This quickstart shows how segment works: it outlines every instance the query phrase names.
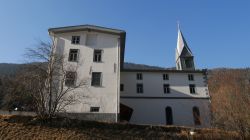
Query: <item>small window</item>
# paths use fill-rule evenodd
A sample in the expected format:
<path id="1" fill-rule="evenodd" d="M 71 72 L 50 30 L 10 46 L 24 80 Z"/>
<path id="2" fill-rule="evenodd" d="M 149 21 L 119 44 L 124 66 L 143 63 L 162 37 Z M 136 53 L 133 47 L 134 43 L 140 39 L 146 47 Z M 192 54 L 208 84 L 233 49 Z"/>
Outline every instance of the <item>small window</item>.
<path id="1" fill-rule="evenodd" d="M 201 122 L 199 108 L 197 107 L 193 107 L 193 112 L 194 124 L 197 125 L 201 125 Z"/>
<path id="2" fill-rule="evenodd" d="M 163 74 L 163 80 L 169 80 L 169 78 L 168 74 Z"/>
<path id="3" fill-rule="evenodd" d="M 170 93 L 170 89 L 169 84 L 165 84 L 163 85 L 164 93 Z"/>
<path id="4" fill-rule="evenodd" d="M 96 62 L 101 62 L 102 60 L 102 50 L 94 50 L 94 56 L 93 61 Z"/>
<path id="5" fill-rule="evenodd" d="M 137 84 L 137 93 L 143 93 L 143 84 Z"/>
<path id="6" fill-rule="evenodd" d="M 124 91 L 124 84 L 120 84 L 120 91 Z"/>
<path id="7" fill-rule="evenodd" d="M 77 49 L 70 49 L 69 54 L 68 62 L 69 61 L 76 62 L 78 58 L 78 54 L 79 50 Z"/>
<path id="8" fill-rule="evenodd" d="M 137 80 L 142 80 L 142 78 L 143 80 L 142 73 L 137 73 Z"/>
<path id="9" fill-rule="evenodd" d="M 196 93 L 195 90 L 195 85 L 193 84 L 191 84 L 189 85 L 190 91 L 191 94 L 195 94 Z"/>
<path id="10" fill-rule="evenodd" d="M 99 112 L 99 108 L 101 107 L 90 107 L 90 112 Z"/>
<path id="11" fill-rule="evenodd" d="M 75 84 L 76 78 L 76 72 L 66 72 L 66 74 L 65 85 L 69 87 L 72 86 L 76 85 Z"/>
<path id="12" fill-rule="evenodd" d="M 92 72 L 92 78 L 91 85 L 94 86 L 101 86 L 101 72 Z"/>
<path id="13" fill-rule="evenodd" d="M 72 38 L 71 43 L 74 44 L 80 44 L 80 36 L 72 36 Z"/>
<path id="14" fill-rule="evenodd" d="M 193 74 L 188 74 L 188 80 L 190 81 L 194 81 L 194 77 Z"/>

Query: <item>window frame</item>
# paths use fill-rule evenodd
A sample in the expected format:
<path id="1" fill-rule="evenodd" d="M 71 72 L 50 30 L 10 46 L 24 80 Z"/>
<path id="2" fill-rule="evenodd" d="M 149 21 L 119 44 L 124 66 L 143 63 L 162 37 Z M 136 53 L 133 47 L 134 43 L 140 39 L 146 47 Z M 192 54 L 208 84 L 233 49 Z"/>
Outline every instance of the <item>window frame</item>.
<path id="1" fill-rule="evenodd" d="M 163 84 L 163 90 L 164 94 L 170 94 L 171 93 L 170 86 L 169 84 Z"/>
<path id="2" fill-rule="evenodd" d="M 188 80 L 190 81 L 194 81 L 194 75 L 192 74 L 188 74 Z"/>
<path id="3" fill-rule="evenodd" d="M 142 73 L 137 73 L 136 75 L 136 79 L 139 80 L 143 80 L 143 76 Z"/>
<path id="4" fill-rule="evenodd" d="M 66 75 L 65 75 L 65 81 L 64 81 L 65 86 L 67 86 L 67 87 L 72 87 L 75 86 L 76 82 L 77 73 L 76 72 L 72 72 L 72 71 L 66 71 Z M 74 75 L 74 78 L 69 78 L 67 76 L 70 73 Z M 74 83 L 69 85 L 69 83 Z M 72 80 L 72 79 L 74 79 Z M 68 82 L 67 82 L 68 81 Z M 71 82 L 70 81 L 71 81 Z M 72 82 L 73 81 L 73 82 Z"/>
<path id="5" fill-rule="evenodd" d="M 102 56 L 103 56 L 103 50 L 100 49 L 94 49 L 94 52 L 93 52 L 93 62 L 96 62 L 96 63 L 101 63 L 101 62 L 104 62 L 102 61 Z M 101 54 L 98 55 L 100 57 L 96 58 L 96 53 L 97 53 L 97 51 Z M 98 59 L 98 58 L 100 58 Z M 100 60 L 99 60 L 100 59 Z"/>
<path id="6" fill-rule="evenodd" d="M 161 76 L 163 76 L 163 80 L 169 80 L 169 74 L 165 73 Z"/>
<path id="7" fill-rule="evenodd" d="M 143 88 L 143 84 L 141 83 L 137 83 L 136 90 L 137 94 L 143 94 L 144 90 Z M 140 90 L 139 91 L 139 89 L 140 89 Z"/>
<path id="8" fill-rule="evenodd" d="M 69 49 L 68 61 L 71 62 L 78 62 L 79 54 L 79 49 Z M 74 56 L 72 57 L 76 59 L 75 60 L 71 60 L 71 54 L 75 54 L 75 53 L 72 53 L 70 52 L 74 50 L 78 51 L 76 52 L 76 56 L 75 58 Z"/>
<path id="9" fill-rule="evenodd" d="M 99 112 L 100 111 L 100 107 L 95 107 L 91 106 L 90 108 L 90 112 Z"/>
<path id="10" fill-rule="evenodd" d="M 92 72 L 91 79 L 91 86 L 96 87 L 101 87 L 102 85 L 102 72 Z M 99 84 L 98 85 L 94 83 L 96 82 L 93 82 L 94 77 L 93 79 L 94 76 L 93 75 L 95 74 L 100 74 L 99 80 Z"/>
<path id="11" fill-rule="evenodd" d="M 189 84 L 189 89 L 191 94 L 196 94 L 196 88 L 195 84 Z"/>
<path id="12" fill-rule="evenodd" d="M 73 36 L 72 36 L 71 40 L 71 44 L 78 45 L 76 44 L 80 44 L 80 36 L 79 35 L 75 35 Z"/>

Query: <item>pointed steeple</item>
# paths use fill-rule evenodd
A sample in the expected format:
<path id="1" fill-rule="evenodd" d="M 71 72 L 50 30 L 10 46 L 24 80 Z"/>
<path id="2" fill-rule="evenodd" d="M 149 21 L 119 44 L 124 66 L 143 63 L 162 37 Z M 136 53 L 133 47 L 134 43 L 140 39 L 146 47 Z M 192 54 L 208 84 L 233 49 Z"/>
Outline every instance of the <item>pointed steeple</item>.
<path id="1" fill-rule="evenodd" d="M 179 24 L 178 25 L 178 35 L 177 40 L 176 57 L 175 59 L 176 63 L 176 69 L 179 70 L 193 70 L 195 69 L 193 59 L 193 55 L 191 50 L 188 46 L 186 41 L 180 29 Z"/>

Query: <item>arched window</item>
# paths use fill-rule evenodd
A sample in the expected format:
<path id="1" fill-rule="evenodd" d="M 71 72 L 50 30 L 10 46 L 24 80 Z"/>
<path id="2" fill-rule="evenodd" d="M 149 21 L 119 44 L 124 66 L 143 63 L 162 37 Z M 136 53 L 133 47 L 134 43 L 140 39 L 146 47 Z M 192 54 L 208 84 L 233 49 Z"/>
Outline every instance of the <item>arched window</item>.
<path id="1" fill-rule="evenodd" d="M 201 121 L 200 116 L 199 108 L 195 106 L 194 108 L 193 106 L 193 112 L 194 124 L 197 125 L 201 125 Z"/>
<path id="2" fill-rule="evenodd" d="M 165 108 L 166 118 L 166 125 L 172 125 L 173 123 L 173 119 L 171 106 L 170 108 L 169 106 Z"/>

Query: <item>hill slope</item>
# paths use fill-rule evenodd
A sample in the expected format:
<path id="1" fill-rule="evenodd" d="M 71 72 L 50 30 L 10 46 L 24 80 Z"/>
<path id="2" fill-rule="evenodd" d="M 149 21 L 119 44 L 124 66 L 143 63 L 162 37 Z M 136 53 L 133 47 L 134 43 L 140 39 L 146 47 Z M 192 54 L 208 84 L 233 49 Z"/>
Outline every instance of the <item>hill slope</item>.
<path id="1" fill-rule="evenodd" d="M 23 64 L 14 64 L 4 63 L 0 63 L 0 76 L 3 75 L 14 75 L 22 65 Z"/>
<path id="2" fill-rule="evenodd" d="M 191 128 L 182 127 L 166 126 L 135 125 L 129 124 L 109 123 L 97 122 L 83 121 L 64 119 L 55 119 L 49 123 L 45 123 L 41 124 L 41 122 L 32 117 L 10 116 L 0 116 L 0 139 L 13 139 L 11 140 L 19 139 L 61 139 L 59 140 L 68 139 L 105 139 L 109 140 L 116 139 L 114 140 L 125 139 L 136 139 L 140 140 L 149 139 L 159 139 L 166 140 L 164 139 L 173 140 L 186 140 L 191 139 L 190 132 Z M 231 132 L 214 129 L 196 129 L 193 138 L 196 139 L 212 140 L 213 139 L 240 139 L 239 135 L 235 132 Z"/>

